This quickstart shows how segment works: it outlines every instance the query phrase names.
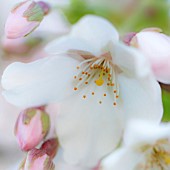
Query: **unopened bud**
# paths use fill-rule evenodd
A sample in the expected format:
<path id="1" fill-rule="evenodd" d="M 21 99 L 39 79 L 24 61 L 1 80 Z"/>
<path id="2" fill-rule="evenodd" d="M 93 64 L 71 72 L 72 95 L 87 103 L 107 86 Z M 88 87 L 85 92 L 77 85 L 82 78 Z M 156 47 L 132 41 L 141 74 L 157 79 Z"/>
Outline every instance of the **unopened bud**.
<path id="1" fill-rule="evenodd" d="M 35 149 L 30 150 L 27 155 L 26 159 L 21 163 L 19 170 L 53 170 L 55 169 L 55 165 L 53 164 L 52 160 L 43 150 L 34 148 Z"/>
<path id="2" fill-rule="evenodd" d="M 126 45 L 130 46 L 130 45 L 132 38 L 137 34 L 135 32 L 131 32 L 127 34 L 123 37 L 123 41 Z"/>
<path id="3" fill-rule="evenodd" d="M 49 129 L 50 123 L 48 114 L 44 111 L 38 108 L 29 108 L 31 109 L 27 109 L 20 113 L 20 114 L 17 120 L 15 128 L 15 134 L 16 136 L 21 149 L 22 150 L 27 151 L 37 146 L 44 138 L 47 134 Z"/>
<path id="4" fill-rule="evenodd" d="M 59 144 L 57 138 L 52 138 L 54 139 L 50 139 L 43 143 L 41 147 L 41 150 L 44 150 L 46 154 L 52 158 L 54 158 L 57 152 L 57 151 Z"/>
<path id="5" fill-rule="evenodd" d="M 161 29 L 157 28 L 147 28 L 134 35 L 130 42 L 130 45 L 136 48 L 142 52 L 149 62 L 156 79 L 161 82 L 166 84 L 170 84 L 170 56 L 169 52 L 170 46 L 170 37 L 167 35 L 163 34 Z"/>
<path id="6" fill-rule="evenodd" d="M 49 6 L 44 2 L 42 3 L 41 1 L 40 3 L 32 1 L 33 0 L 27 0 L 16 5 L 11 11 L 7 19 L 5 27 L 5 31 L 6 37 L 10 39 L 14 39 L 18 38 L 23 37 L 29 34 L 35 29 L 37 28 L 43 19 L 45 15 L 49 12 Z"/>

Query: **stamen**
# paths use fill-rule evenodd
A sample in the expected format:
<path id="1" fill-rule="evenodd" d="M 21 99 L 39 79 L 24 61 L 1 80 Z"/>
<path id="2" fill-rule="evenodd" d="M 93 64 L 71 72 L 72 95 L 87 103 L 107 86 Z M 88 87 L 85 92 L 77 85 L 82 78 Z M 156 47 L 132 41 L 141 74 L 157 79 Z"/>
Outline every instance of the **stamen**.
<path id="1" fill-rule="evenodd" d="M 86 99 L 86 95 L 83 95 L 83 99 Z"/>
<path id="2" fill-rule="evenodd" d="M 170 155 L 169 155 L 165 153 L 165 155 L 163 156 L 166 164 L 169 165 L 170 165 Z"/>
<path id="3" fill-rule="evenodd" d="M 80 66 L 77 66 L 78 72 L 79 73 L 75 76 L 74 77 L 75 80 L 74 81 L 75 85 L 74 90 L 80 90 L 86 87 L 88 88 L 88 85 L 94 88 L 94 90 L 100 86 L 104 86 L 105 90 L 107 90 L 113 97 L 113 105 L 116 106 L 117 104 L 116 100 L 119 98 L 119 86 L 116 81 L 117 80 L 117 76 L 116 69 L 112 63 L 108 58 L 102 57 L 96 58 L 98 57 L 95 57 L 85 60 L 78 65 Z M 103 93 L 105 94 L 101 94 L 101 100 L 99 100 L 99 104 L 101 104 L 103 99 L 102 98 L 102 97 L 107 98 L 107 93 Z M 93 92 L 90 92 L 92 96 L 94 96 L 96 92 L 95 91 L 91 91 Z M 88 98 L 87 97 L 85 93 L 82 97 L 84 99 Z M 94 87 L 90 84 L 94 82 L 95 86 Z M 89 93 L 88 89 L 87 91 L 87 95 Z"/>
<path id="4" fill-rule="evenodd" d="M 74 87 L 75 92 L 77 90 L 79 89 L 76 87 Z"/>

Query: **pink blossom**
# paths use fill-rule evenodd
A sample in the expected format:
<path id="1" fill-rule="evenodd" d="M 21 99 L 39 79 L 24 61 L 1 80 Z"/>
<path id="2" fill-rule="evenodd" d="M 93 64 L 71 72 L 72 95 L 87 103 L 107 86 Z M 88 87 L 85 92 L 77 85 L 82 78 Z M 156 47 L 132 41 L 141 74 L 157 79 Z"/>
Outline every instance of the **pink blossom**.
<path id="1" fill-rule="evenodd" d="M 163 83 L 170 84 L 170 51 L 169 53 L 170 47 L 170 37 L 160 32 L 162 31 L 158 28 L 148 28 L 136 34 L 132 39 L 130 43 L 130 45 L 135 47 L 139 49 L 148 59 L 151 65 L 151 67 L 155 76 L 157 80 Z"/>
<path id="2" fill-rule="evenodd" d="M 51 159 L 43 150 L 37 149 L 32 149 L 32 150 L 28 152 L 28 154 L 26 158 L 21 164 L 20 170 L 54 170 L 55 168 L 55 167 Z"/>
<path id="3" fill-rule="evenodd" d="M 16 123 L 15 129 L 15 133 L 19 144 L 21 149 L 25 151 L 27 151 L 33 148 L 39 144 L 43 139 L 46 135 L 49 129 L 49 116 L 45 112 L 40 109 L 37 109 L 33 108 L 31 109 L 27 109 L 20 113 L 20 114 Z"/>
<path id="4" fill-rule="evenodd" d="M 29 34 L 35 29 L 38 27 L 43 18 L 47 11 L 47 9 L 43 10 L 42 5 L 40 5 L 37 3 L 31 0 L 27 0 L 27 1 L 22 2 L 15 6 L 11 11 L 7 19 L 5 27 L 5 33 L 7 38 L 12 39 L 23 37 Z"/>

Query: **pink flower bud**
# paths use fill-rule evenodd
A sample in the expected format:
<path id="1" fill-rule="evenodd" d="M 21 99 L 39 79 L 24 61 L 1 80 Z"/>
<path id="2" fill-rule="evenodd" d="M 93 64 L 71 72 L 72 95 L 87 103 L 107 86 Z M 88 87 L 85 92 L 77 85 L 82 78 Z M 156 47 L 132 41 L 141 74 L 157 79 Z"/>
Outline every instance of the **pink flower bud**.
<path id="1" fill-rule="evenodd" d="M 155 76 L 157 80 L 163 83 L 170 84 L 170 41 L 170 37 L 160 32 L 162 31 L 158 28 L 149 28 L 144 30 L 143 30 L 135 35 L 131 40 L 130 45 L 135 47 L 139 49 L 147 58 L 151 65 L 151 67 Z"/>
<path id="2" fill-rule="evenodd" d="M 46 15 L 47 12 L 48 14 L 49 8 L 48 10 L 46 9 L 50 7 L 44 3 L 41 5 L 37 2 L 35 2 L 31 0 L 27 0 L 27 1 L 22 2 L 15 6 L 11 11 L 7 19 L 5 27 L 5 31 L 6 37 L 10 39 L 14 39 L 26 36 L 32 32 L 32 31 L 38 27 L 40 23 L 43 19 L 44 15 Z"/>
<path id="3" fill-rule="evenodd" d="M 42 1 L 40 1 L 36 3 L 40 4 L 39 5 L 43 10 L 45 15 L 47 15 L 48 14 L 50 10 L 50 6 L 46 3 Z"/>
<path id="4" fill-rule="evenodd" d="M 28 152 L 26 159 L 21 163 L 21 165 L 19 169 L 22 170 L 54 170 L 55 168 L 54 164 L 53 164 L 52 160 L 43 150 L 37 149 L 35 148 Z"/>
<path id="5" fill-rule="evenodd" d="M 43 143 L 41 147 L 41 150 L 44 150 L 46 154 L 52 158 L 54 158 L 57 152 L 58 146 L 59 146 L 57 138 L 52 138 L 54 139 L 50 139 Z"/>
<path id="6" fill-rule="evenodd" d="M 123 37 L 123 41 L 126 45 L 130 46 L 130 43 L 132 39 L 136 34 L 135 32 L 131 32 L 127 34 Z"/>
<path id="7" fill-rule="evenodd" d="M 46 136 L 49 129 L 50 122 L 49 121 L 49 117 L 47 113 L 46 113 L 42 110 L 38 108 L 30 108 L 32 109 L 27 109 L 20 113 L 20 114 L 16 123 L 15 130 L 15 134 L 17 138 L 17 140 L 21 149 L 22 150 L 27 151 L 37 146 L 44 138 Z"/>

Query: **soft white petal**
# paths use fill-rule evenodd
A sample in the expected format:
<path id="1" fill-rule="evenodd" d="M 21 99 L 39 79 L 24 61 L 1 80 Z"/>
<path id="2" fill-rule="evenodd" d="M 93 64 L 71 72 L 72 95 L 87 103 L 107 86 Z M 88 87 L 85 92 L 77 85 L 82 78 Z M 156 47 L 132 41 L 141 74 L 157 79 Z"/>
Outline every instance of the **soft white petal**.
<path id="1" fill-rule="evenodd" d="M 137 146 L 148 144 L 152 145 L 156 143 L 157 140 L 164 139 L 168 139 L 170 136 L 170 124 L 156 124 L 152 122 L 148 121 L 138 120 L 131 120 L 128 124 L 126 128 L 125 134 L 124 137 L 124 144 L 127 146 L 132 146 L 139 145 Z"/>
<path id="2" fill-rule="evenodd" d="M 130 76 L 141 77 L 148 75 L 146 74 L 151 74 L 151 71 L 150 66 L 147 60 L 139 51 L 134 48 L 130 47 L 120 43 L 111 42 L 109 45 L 110 46 L 110 50 L 112 57 L 113 63 L 119 67 L 126 75 L 132 77 Z"/>
<path id="3" fill-rule="evenodd" d="M 74 75 L 78 61 L 68 57 L 64 56 L 58 57 L 50 57 L 46 58 L 30 63 L 26 64 L 17 62 L 12 64 L 7 67 L 3 74 L 2 79 L 2 85 L 5 90 L 3 94 L 8 102 L 21 107 L 28 107 L 42 105 L 51 102 L 55 101 L 59 101 L 69 96 L 73 93 L 73 87 L 72 83 Z"/>
<path id="4" fill-rule="evenodd" d="M 85 41 L 81 39 L 76 38 L 68 36 L 65 36 L 63 37 L 53 41 L 47 45 L 46 49 L 45 49 L 47 53 L 52 54 L 69 53 L 73 53 L 71 52 L 77 50 L 80 51 L 85 51 L 90 53 L 94 55 L 96 53 L 94 49 Z"/>
<path id="5" fill-rule="evenodd" d="M 130 148 L 122 148 L 120 149 L 119 149 L 114 152 L 108 156 L 103 160 L 101 164 L 102 170 L 134 170 L 135 167 L 138 163 L 142 155 L 140 153 L 136 152 L 135 152 Z"/>
<path id="6" fill-rule="evenodd" d="M 60 148 L 59 151 L 57 153 L 56 157 L 55 157 L 53 162 L 55 163 L 55 169 L 58 170 L 93 170 L 90 168 L 77 166 L 71 165 L 73 164 L 68 164 L 68 163 L 64 161 L 62 151 Z"/>
<path id="7" fill-rule="evenodd" d="M 88 16 L 83 17 L 78 23 L 74 25 L 70 34 L 63 37 L 52 42 L 46 47 L 46 51 L 51 54 L 54 54 L 66 52 L 73 50 L 77 50 L 86 51 L 91 53 L 96 56 L 98 56 L 108 51 L 107 45 L 108 45 L 110 41 L 118 41 L 119 37 L 118 33 L 111 23 L 109 23 L 106 19 L 96 16 L 90 15 L 86 15 Z"/>
<path id="8" fill-rule="evenodd" d="M 105 19 L 104 18 L 93 15 L 88 15 L 79 20 L 79 22 L 74 25 L 72 29 L 71 34 L 74 37 L 76 37 L 84 40 L 95 49 L 98 51 L 97 55 L 103 54 L 103 53 L 108 51 L 107 46 L 110 41 L 118 41 L 119 37 L 119 35 L 117 31 L 113 25 Z"/>
<path id="9" fill-rule="evenodd" d="M 124 112 L 127 119 L 127 120 L 136 118 L 139 119 L 148 120 L 152 121 L 156 123 L 159 123 L 161 119 L 163 114 L 162 103 L 161 92 L 159 84 L 158 84 L 154 78 L 150 75 L 149 74 L 144 77 L 136 78 L 128 77 L 122 74 L 118 75 L 118 79 L 120 94 L 124 107 Z"/>
<path id="10" fill-rule="evenodd" d="M 103 94 L 106 92 L 103 86 L 97 87 L 90 84 L 86 88 L 70 99 L 62 103 L 60 107 L 59 114 L 57 118 L 56 127 L 59 140 L 62 147 L 64 151 L 64 157 L 67 162 L 73 164 L 83 166 L 93 167 L 97 165 L 98 161 L 104 156 L 109 153 L 117 146 L 120 141 L 124 124 L 123 117 L 121 110 L 122 105 L 115 107 L 113 105 L 113 99 L 109 94 L 104 99 Z M 95 88 L 95 94 L 93 97 L 91 93 Z M 83 99 L 83 95 L 87 95 L 87 99 Z M 101 99 L 102 104 L 98 103 Z"/>

